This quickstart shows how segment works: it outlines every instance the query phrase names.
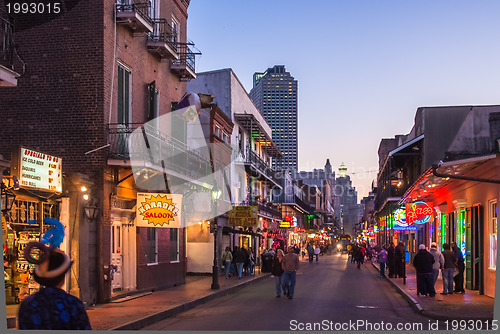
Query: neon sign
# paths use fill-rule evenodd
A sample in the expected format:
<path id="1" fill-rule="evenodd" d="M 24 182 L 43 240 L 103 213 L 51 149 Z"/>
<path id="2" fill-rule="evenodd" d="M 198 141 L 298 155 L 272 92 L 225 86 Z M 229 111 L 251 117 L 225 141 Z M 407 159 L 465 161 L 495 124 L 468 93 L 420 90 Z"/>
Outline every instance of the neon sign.
<path id="1" fill-rule="evenodd" d="M 407 222 L 406 221 L 406 210 L 402 209 L 397 209 L 394 213 L 394 221 L 397 225 L 402 226 L 408 226 Z"/>
<path id="2" fill-rule="evenodd" d="M 429 203 L 418 201 L 420 202 L 411 203 L 406 205 L 406 215 L 407 225 L 418 224 L 424 224 L 430 220 L 434 212 L 434 211 L 431 205 L 429 205 L 433 203 Z"/>

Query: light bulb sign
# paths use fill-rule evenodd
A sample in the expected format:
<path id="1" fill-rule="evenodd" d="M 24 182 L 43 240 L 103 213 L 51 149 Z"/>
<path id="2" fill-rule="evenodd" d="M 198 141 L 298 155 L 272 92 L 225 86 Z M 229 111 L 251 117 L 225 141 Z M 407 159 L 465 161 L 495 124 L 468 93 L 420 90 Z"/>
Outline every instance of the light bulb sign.
<path id="1" fill-rule="evenodd" d="M 31 188 L 40 190 L 60 193 L 62 190 L 62 159 L 58 157 L 53 156 L 21 147 L 19 153 L 19 157 L 18 166 L 14 167 L 15 172 L 18 176 L 20 186 L 23 188 Z"/>
<path id="2" fill-rule="evenodd" d="M 176 228 L 180 228 L 181 216 L 182 195 L 176 194 L 148 193 L 137 193 L 137 205 L 136 209 L 137 213 L 137 227 L 155 227 Z"/>
<path id="3" fill-rule="evenodd" d="M 432 203 L 428 203 L 420 201 L 418 202 L 410 203 L 406 204 L 406 219 L 408 225 L 419 224 L 424 224 L 429 221 L 432 217 L 434 212 L 432 205 Z"/>

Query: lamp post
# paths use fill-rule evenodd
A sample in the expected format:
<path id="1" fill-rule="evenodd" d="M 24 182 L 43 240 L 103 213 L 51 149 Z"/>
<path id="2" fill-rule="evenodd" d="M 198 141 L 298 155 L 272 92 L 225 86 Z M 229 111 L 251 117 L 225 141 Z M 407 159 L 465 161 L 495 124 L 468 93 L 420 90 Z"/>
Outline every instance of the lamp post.
<path id="1" fill-rule="evenodd" d="M 217 242 L 218 227 L 217 220 L 217 202 L 220 197 L 222 192 L 215 185 L 212 191 L 212 198 L 214 206 L 213 230 L 214 236 L 214 256 L 213 263 L 212 282 L 211 289 L 219 289 L 220 287 L 218 280 L 218 265 Z"/>

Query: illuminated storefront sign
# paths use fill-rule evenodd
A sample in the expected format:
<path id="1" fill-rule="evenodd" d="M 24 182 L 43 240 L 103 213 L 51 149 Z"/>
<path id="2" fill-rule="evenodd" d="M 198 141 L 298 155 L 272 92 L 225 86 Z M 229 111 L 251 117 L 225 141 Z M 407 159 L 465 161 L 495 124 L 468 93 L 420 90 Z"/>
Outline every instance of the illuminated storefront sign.
<path id="1" fill-rule="evenodd" d="M 137 193 L 137 227 L 155 227 L 180 228 L 182 195 L 174 194 L 150 193 Z"/>
<path id="2" fill-rule="evenodd" d="M 297 227 L 297 218 L 294 216 L 285 216 L 285 217 L 284 221 L 280 223 L 279 227 L 284 228 Z"/>
<path id="3" fill-rule="evenodd" d="M 406 227 L 400 226 L 394 226 L 393 229 L 395 231 L 416 231 L 418 229 L 417 226 L 404 226 Z"/>
<path id="4" fill-rule="evenodd" d="M 428 203 L 419 201 L 419 202 L 412 203 L 406 204 L 406 217 L 408 225 L 419 224 L 423 224 L 429 221 L 432 216 L 434 211 L 432 207 L 432 203 Z"/>
<path id="5" fill-rule="evenodd" d="M 31 188 L 54 192 L 62 192 L 62 159 L 57 157 L 24 148 L 20 148 L 19 157 L 19 166 L 17 171 L 18 175 L 19 183 L 21 187 Z"/>
<path id="6" fill-rule="evenodd" d="M 406 210 L 402 209 L 397 209 L 394 213 L 394 221 L 397 225 L 402 226 L 408 226 L 407 222 L 406 221 Z"/>

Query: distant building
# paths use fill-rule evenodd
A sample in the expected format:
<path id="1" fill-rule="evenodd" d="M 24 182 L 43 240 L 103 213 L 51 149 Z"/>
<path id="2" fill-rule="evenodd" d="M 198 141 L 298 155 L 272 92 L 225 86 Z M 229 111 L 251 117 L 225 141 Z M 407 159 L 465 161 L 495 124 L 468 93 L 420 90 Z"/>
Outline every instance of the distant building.
<path id="1" fill-rule="evenodd" d="M 273 140 L 283 154 L 283 159 L 273 159 L 273 168 L 291 170 L 297 170 L 298 162 L 298 108 L 297 97 L 298 83 L 289 72 L 286 72 L 284 65 L 276 65 L 272 68 L 268 68 L 264 73 L 254 73 L 253 80 L 253 87 L 250 92 L 250 96 L 259 110 L 260 110 L 271 127 Z"/>
<path id="2" fill-rule="evenodd" d="M 316 187 L 320 192 L 320 204 L 315 208 L 316 213 L 322 215 L 321 220 L 321 224 L 334 224 L 334 198 L 335 176 L 335 172 L 333 172 L 329 159 L 327 159 L 324 169 L 315 169 L 312 171 L 301 171 L 299 172 L 293 171 L 292 175 L 295 180 L 300 180 L 304 184 L 311 187 Z"/>
<path id="3" fill-rule="evenodd" d="M 335 179 L 334 196 L 334 211 L 335 219 L 340 222 L 340 226 L 344 233 L 345 234 L 353 235 L 353 230 L 359 221 L 360 213 L 359 205 L 357 203 L 357 190 L 352 186 L 352 182 L 347 174 L 347 168 L 343 162 L 339 168 L 339 177 Z"/>

